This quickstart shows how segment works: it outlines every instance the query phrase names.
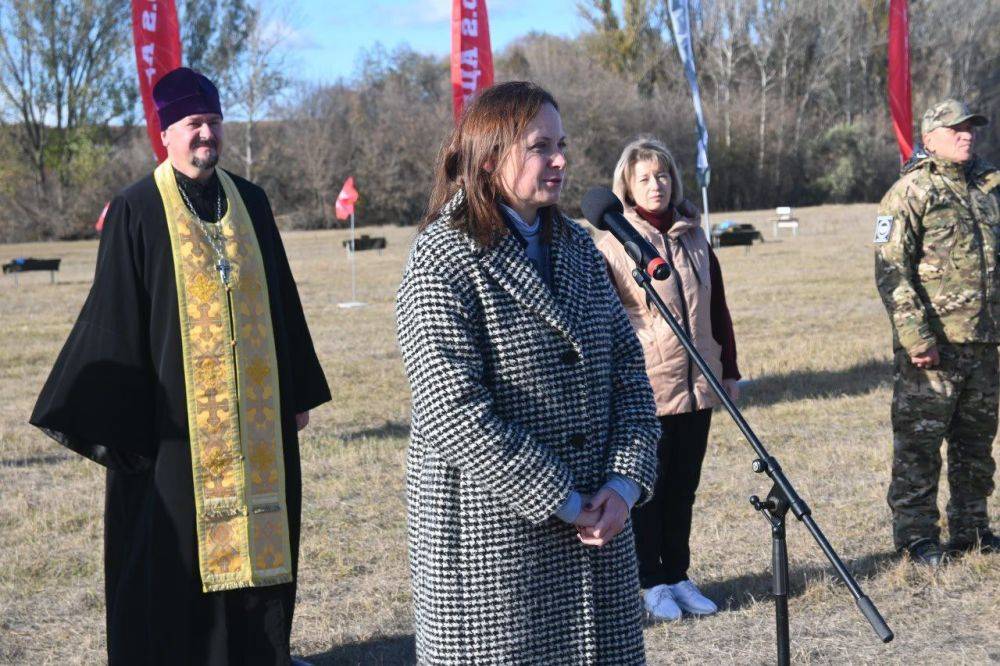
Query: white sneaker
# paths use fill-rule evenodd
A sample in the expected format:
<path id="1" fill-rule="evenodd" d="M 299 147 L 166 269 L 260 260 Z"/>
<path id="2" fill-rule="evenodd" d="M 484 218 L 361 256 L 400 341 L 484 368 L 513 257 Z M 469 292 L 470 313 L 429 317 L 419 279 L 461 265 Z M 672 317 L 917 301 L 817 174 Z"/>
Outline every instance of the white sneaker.
<path id="1" fill-rule="evenodd" d="M 642 591 L 643 598 L 645 607 L 647 611 L 654 620 L 677 620 L 682 616 L 682 612 L 672 595 L 668 585 L 662 584 Z"/>
<path id="2" fill-rule="evenodd" d="M 691 580 L 685 580 L 668 586 L 671 596 L 676 605 L 685 612 L 694 615 L 708 615 L 715 614 L 719 609 L 714 602 L 703 595 Z"/>

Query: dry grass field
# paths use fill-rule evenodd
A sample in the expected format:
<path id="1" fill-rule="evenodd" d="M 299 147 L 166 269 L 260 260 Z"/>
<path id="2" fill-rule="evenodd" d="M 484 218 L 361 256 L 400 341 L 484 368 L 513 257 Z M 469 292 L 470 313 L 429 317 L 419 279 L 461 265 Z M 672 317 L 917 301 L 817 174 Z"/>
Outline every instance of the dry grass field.
<path id="1" fill-rule="evenodd" d="M 712 216 L 757 223 L 768 241 L 751 249 L 724 248 L 719 251 L 736 330 L 742 372 L 749 381 L 742 403 L 746 416 L 814 511 L 815 518 L 897 634 L 894 642 L 884 646 L 875 637 L 802 525 L 790 523 L 792 658 L 798 664 L 1000 663 L 1000 556 L 970 555 L 936 572 L 918 568 L 892 555 L 889 512 L 885 502 L 891 451 L 889 416 L 891 381 L 889 325 L 873 286 L 871 247 L 874 206 L 858 205 L 802 209 L 800 235 L 773 240 L 765 212 Z M 410 404 L 394 335 L 393 299 L 413 230 L 390 228 L 365 231 L 389 236 L 387 252 L 359 254 L 359 297 L 368 307 L 346 311 L 337 304 L 350 299 L 350 279 L 340 231 L 288 233 L 286 242 L 315 340 L 334 395 L 333 403 L 316 411 L 302 441 L 305 503 L 299 597 L 293 637 L 294 652 L 320 664 L 412 663 L 412 632 L 404 534 L 403 466 Z M 104 661 L 101 544 L 102 470 L 67 453 L 25 424 L 35 397 L 90 286 L 96 242 L 0 247 L 0 260 L 21 256 L 61 256 L 65 264 L 54 287 L 44 273 L 25 276 L 17 289 L 9 276 L 0 280 L 0 555 L 0 663 L 94 664 Z M 724 413 L 716 414 L 695 515 L 692 576 L 724 609 L 715 617 L 648 626 L 646 636 L 650 664 L 764 664 L 774 662 L 769 531 L 746 497 L 768 492 L 767 479 L 751 473 L 752 452 Z M 995 526 L 1000 516 L 995 498 L 990 509 Z"/>

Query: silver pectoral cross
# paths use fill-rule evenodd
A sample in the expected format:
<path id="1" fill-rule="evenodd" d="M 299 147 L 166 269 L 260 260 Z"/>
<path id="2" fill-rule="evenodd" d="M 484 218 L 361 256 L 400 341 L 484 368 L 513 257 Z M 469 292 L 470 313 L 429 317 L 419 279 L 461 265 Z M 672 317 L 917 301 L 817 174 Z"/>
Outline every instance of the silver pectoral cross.
<path id="1" fill-rule="evenodd" d="M 216 267 L 222 280 L 225 285 L 229 285 L 232 272 L 232 267 L 230 262 L 226 258 L 222 258 L 217 261 Z"/>

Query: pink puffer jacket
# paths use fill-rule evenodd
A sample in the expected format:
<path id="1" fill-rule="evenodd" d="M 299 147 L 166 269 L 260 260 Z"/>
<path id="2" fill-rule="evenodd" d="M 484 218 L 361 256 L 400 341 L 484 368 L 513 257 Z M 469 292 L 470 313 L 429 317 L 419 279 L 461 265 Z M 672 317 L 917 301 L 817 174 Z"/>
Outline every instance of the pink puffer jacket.
<path id="1" fill-rule="evenodd" d="M 691 360 L 669 327 L 652 305 L 647 305 L 645 292 L 636 284 L 631 274 L 635 265 L 625 252 L 623 246 L 607 233 L 597 244 L 607 263 L 610 275 L 644 350 L 646 368 L 654 394 L 658 416 L 683 413 L 713 407 L 719 402 L 705 378 Z M 637 214 L 634 209 L 626 207 L 625 216 L 636 230 L 651 243 L 671 265 L 671 276 L 665 281 L 654 281 L 656 290 L 677 320 L 688 332 L 698 350 L 717 377 L 721 377 L 721 347 L 712 336 L 711 309 L 710 246 L 697 218 L 679 216 L 666 234 L 662 234 Z"/>

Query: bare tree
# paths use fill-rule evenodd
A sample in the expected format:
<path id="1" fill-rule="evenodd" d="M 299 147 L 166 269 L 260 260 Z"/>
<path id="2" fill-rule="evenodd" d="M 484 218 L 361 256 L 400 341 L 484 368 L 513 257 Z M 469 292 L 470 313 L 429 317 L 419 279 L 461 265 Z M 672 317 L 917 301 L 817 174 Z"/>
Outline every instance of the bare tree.
<path id="1" fill-rule="evenodd" d="M 833 73 L 839 65 L 836 55 L 841 49 L 844 41 L 842 32 L 831 29 L 824 29 L 823 20 L 828 9 L 819 4 L 809 4 L 804 10 L 800 36 L 799 51 L 800 57 L 794 66 L 793 96 L 797 100 L 794 109 L 795 119 L 792 145 L 799 146 L 803 138 L 803 127 L 809 111 L 818 107 L 817 100 L 829 90 Z"/>
<path id="2" fill-rule="evenodd" d="M 702 7 L 703 27 L 699 48 L 700 61 L 706 63 L 706 73 L 714 81 L 716 91 L 721 97 L 717 104 L 722 115 L 724 146 L 729 149 L 732 145 L 732 93 L 737 84 L 738 70 L 746 53 L 744 25 L 746 25 L 745 13 L 747 4 L 744 0 L 719 0 Z"/>
<path id="3" fill-rule="evenodd" d="M 231 109 L 241 116 L 243 134 L 243 148 L 241 157 L 246 177 L 252 181 L 255 176 L 255 139 L 257 123 L 274 109 L 280 95 L 290 84 L 286 74 L 289 58 L 286 47 L 292 6 L 286 4 L 266 8 L 261 0 L 255 0 L 248 8 L 248 20 L 247 37 L 242 50 L 234 62 L 230 82 L 233 92 Z"/>
<path id="4" fill-rule="evenodd" d="M 691 25 L 714 172 L 709 204 L 716 210 L 877 199 L 898 173 L 898 156 L 886 102 L 886 0 L 702 0 L 692 4 Z M 422 217 L 437 149 L 452 127 L 447 59 L 374 47 L 360 60 L 355 76 L 332 86 L 297 82 L 282 94 L 279 73 L 293 78 L 295 69 L 283 58 L 278 22 L 256 0 L 180 0 L 186 63 L 218 80 L 234 139 L 233 164 L 264 185 L 283 219 L 296 226 L 331 227 L 333 198 L 346 176 L 355 175 L 361 194 L 358 222 L 410 224 Z M 148 145 L 141 130 L 127 125 L 137 107 L 134 65 L 128 40 L 129 6 L 124 0 L 0 0 L 0 239 L 70 236 L 86 232 L 110 193 L 149 169 Z M 580 0 L 593 29 L 576 38 L 528 34 L 495 54 L 496 81 L 531 78 L 558 98 L 568 138 L 570 168 L 562 202 L 571 215 L 586 187 L 608 181 L 622 145 L 638 134 L 658 135 L 674 150 L 689 189 L 694 183 L 695 145 L 689 93 L 664 16 L 665 0 Z M 965 0 L 959 9 L 933 0 L 911 0 L 910 37 L 914 116 L 945 95 L 961 96 L 980 113 L 993 114 L 1000 104 L 1000 4 L 995 0 Z M 1000 143 L 999 121 L 981 131 L 977 151 L 995 161 Z"/>
<path id="5" fill-rule="evenodd" d="M 775 76 L 773 57 L 777 48 L 776 31 L 779 14 L 778 8 L 781 3 L 762 1 L 754 5 L 747 18 L 746 27 L 749 38 L 747 43 L 749 53 L 754 64 L 759 85 L 759 107 L 757 169 L 757 181 L 762 184 L 764 180 L 766 149 L 766 132 L 768 125 L 768 92 L 773 85 Z"/>
<path id="6" fill-rule="evenodd" d="M 341 84 L 329 87 L 302 84 L 297 87 L 292 101 L 283 113 L 283 135 L 286 150 L 290 150 L 287 160 L 294 166 L 300 184 L 308 193 L 309 205 L 324 229 L 333 225 L 331 213 L 339 181 L 352 167 L 351 159 L 355 147 L 350 125 L 351 106 L 356 93 Z"/>
<path id="7" fill-rule="evenodd" d="M 35 199 L 43 200 L 52 195 L 58 214 L 65 211 L 65 189 L 73 179 L 72 162 L 93 139 L 88 133 L 89 128 L 108 128 L 112 120 L 128 124 L 137 98 L 134 74 L 129 71 L 129 3 L 122 0 L 50 0 L 44 3 L 25 0 L 3 0 L 0 4 L 0 106 L 6 121 L 16 124 L 22 153 L 33 167 Z"/>
<path id="8" fill-rule="evenodd" d="M 233 89 L 234 70 L 239 64 L 240 57 L 244 53 L 255 16 L 254 10 L 248 0 L 183 0 L 178 3 L 184 64 L 205 74 L 218 85 L 225 106 L 230 106 L 232 96 L 239 97 L 239 91 Z"/>

